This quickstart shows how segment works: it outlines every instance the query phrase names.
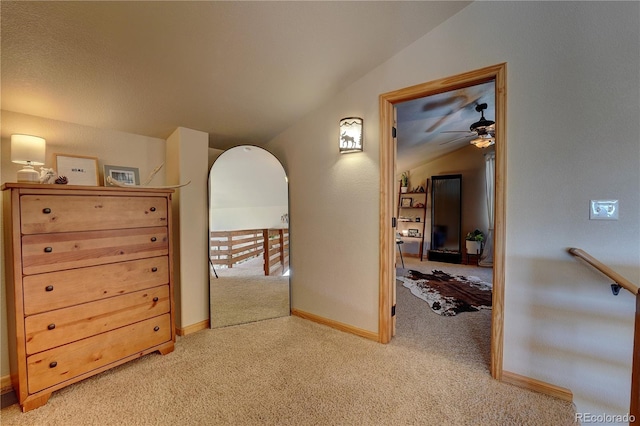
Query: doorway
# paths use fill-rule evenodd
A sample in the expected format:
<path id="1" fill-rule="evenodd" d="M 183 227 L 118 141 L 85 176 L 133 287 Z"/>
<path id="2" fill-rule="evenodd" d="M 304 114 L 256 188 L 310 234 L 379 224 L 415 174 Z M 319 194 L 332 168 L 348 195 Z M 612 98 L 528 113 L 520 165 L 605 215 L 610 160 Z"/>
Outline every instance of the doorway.
<path id="1" fill-rule="evenodd" d="M 494 268 L 492 306 L 490 368 L 492 377 L 500 380 L 502 375 L 503 347 L 504 273 L 505 221 L 506 136 L 506 64 L 504 63 L 383 94 L 379 96 L 381 134 L 380 139 L 380 191 L 381 195 L 380 216 L 380 255 L 379 342 L 388 343 L 394 335 L 395 323 L 395 226 L 396 156 L 394 132 L 395 122 L 395 104 L 492 81 L 495 81 L 495 157 L 495 194 L 494 217 Z"/>

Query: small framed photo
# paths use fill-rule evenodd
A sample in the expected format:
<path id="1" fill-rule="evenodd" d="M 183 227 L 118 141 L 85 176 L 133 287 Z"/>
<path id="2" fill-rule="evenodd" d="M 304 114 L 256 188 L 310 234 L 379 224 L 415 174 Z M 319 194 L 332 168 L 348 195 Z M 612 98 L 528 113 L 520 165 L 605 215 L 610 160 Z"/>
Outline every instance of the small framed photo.
<path id="1" fill-rule="evenodd" d="M 69 185 L 99 186 L 98 160 L 97 157 L 83 156 L 63 154 L 54 154 L 54 162 L 57 175 L 66 177 Z"/>
<path id="2" fill-rule="evenodd" d="M 412 198 L 401 198 L 401 207 L 411 207 L 412 205 Z"/>
<path id="3" fill-rule="evenodd" d="M 109 177 L 112 179 L 125 185 L 140 185 L 139 170 L 138 168 L 120 166 L 108 165 L 104 165 L 104 176 L 105 186 L 115 186 L 107 181 Z"/>
<path id="4" fill-rule="evenodd" d="M 413 237 L 418 237 L 419 235 L 419 230 L 417 229 L 409 229 L 408 232 L 408 236 Z"/>

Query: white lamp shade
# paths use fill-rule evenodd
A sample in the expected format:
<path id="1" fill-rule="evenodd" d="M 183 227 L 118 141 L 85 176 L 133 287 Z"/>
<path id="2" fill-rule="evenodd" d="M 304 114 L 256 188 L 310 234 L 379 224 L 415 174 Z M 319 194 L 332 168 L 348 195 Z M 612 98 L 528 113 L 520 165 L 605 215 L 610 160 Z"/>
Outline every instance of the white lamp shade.
<path id="1" fill-rule="evenodd" d="M 18 164 L 27 165 L 33 165 L 40 166 L 45 164 L 45 139 L 38 137 L 29 135 L 15 134 L 11 136 L 11 161 Z"/>

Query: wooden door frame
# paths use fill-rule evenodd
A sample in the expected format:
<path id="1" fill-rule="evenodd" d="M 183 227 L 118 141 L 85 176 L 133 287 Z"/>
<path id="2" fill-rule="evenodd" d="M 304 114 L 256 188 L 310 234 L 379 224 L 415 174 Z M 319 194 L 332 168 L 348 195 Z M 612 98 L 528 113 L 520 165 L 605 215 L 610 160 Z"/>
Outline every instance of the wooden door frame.
<path id="1" fill-rule="evenodd" d="M 380 343 L 388 343 L 393 336 L 392 301 L 392 292 L 395 285 L 395 229 L 391 226 L 394 217 L 395 161 L 394 139 L 392 133 L 395 104 L 491 81 L 495 81 L 495 107 L 496 135 L 495 152 L 496 158 L 495 179 L 493 288 L 491 334 L 491 363 L 490 370 L 493 378 L 501 380 L 503 369 L 504 299 L 505 269 L 506 191 L 506 62 L 473 71 L 389 92 L 379 96 L 380 121 L 380 243 L 379 258 L 380 262 L 379 303 L 379 322 L 378 335 Z"/>

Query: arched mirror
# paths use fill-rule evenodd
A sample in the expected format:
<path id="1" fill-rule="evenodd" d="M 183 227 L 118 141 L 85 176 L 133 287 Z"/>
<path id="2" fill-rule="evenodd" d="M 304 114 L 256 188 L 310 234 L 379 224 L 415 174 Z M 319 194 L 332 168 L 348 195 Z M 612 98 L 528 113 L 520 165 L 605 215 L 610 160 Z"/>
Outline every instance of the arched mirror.
<path id="1" fill-rule="evenodd" d="M 211 328 L 216 328 L 290 315 L 288 204 L 288 185 L 285 172 L 280 162 L 269 151 L 253 146 L 239 146 L 227 150 L 218 157 L 211 168 L 209 176 L 210 288 L 210 310 Z"/>

